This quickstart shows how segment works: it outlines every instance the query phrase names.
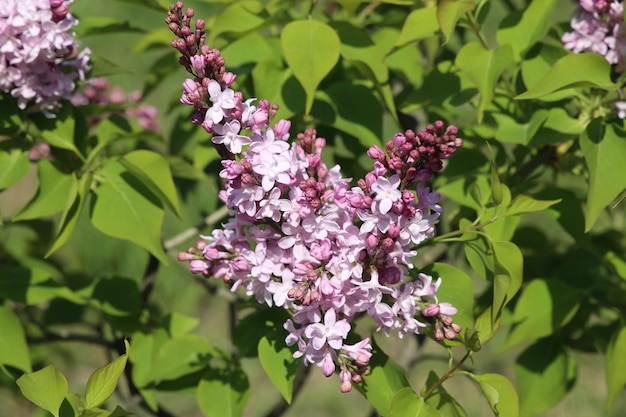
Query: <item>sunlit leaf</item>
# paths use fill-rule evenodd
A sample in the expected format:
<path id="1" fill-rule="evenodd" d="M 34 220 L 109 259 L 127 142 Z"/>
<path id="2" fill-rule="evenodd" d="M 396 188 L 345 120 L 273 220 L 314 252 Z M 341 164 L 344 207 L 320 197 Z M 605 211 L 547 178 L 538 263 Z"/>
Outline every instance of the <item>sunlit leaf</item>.
<path id="1" fill-rule="evenodd" d="M 289 22 L 285 27 L 281 35 L 281 45 L 286 62 L 292 70 L 294 75 L 306 92 L 306 113 L 310 113 L 315 93 L 319 84 L 336 64 L 340 56 L 341 48 L 341 42 L 335 31 L 326 24 L 312 19 Z"/>
<path id="2" fill-rule="evenodd" d="M 439 30 L 439 24 L 437 18 L 437 7 L 425 7 L 414 10 L 409 14 L 404 22 L 401 32 L 395 43 L 394 47 L 398 48 L 410 43 L 435 35 Z"/>
<path id="3" fill-rule="evenodd" d="M 248 400 L 250 395 L 250 386 L 246 375 L 239 367 L 231 370 L 212 370 L 206 377 L 202 379 L 198 385 L 196 393 L 197 401 L 201 411 L 208 417 L 222 416 L 225 417 L 237 417 L 241 416 Z"/>
<path id="4" fill-rule="evenodd" d="M 391 402 L 388 414 L 391 417 L 441 417 L 441 414 L 433 407 L 425 402 L 422 398 L 418 397 L 409 386 L 398 391 Z M 383 413 L 381 411 L 381 415 L 387 415 L 387 412 Z"/>
<path id="5" fill-rule="evenodd" d="M 18 318 L 9 307 L 0 305 L 0 329 L 2 329 L 2 337 L 0 337 L 0 364 L 12 366 L 26 372 L 31 372 L 31 362 L 23 328 Z"/>
<path id="6" fill-rule="evenodd" d="M 607 400 L 605 406 L 605 412 L 608 412 L 618 395 L 623 392 L 626 381 L 626 374 L 623 369 L 626 369 L 626 326 L 621 326 L 614 334 L 607 349 L 605 361 L 606 378 L 608 390 Z"/>
<path id="7" fill-rule="evenodd" d="M 519 410 L 519 398 L 514 386 L 505 376 L 497 374 L 489 374 L 479 375 L 469 374 L 478 383 L 486 398 L 493 412 L 495 417 L 517 417 L 520 415 Z"/>
<path id="8" fill-rule="evenodd" d="M 24 396 L 39 407 L 48 411 L 56 417 L 59 417 L 59 410 L 64 399 L 68 391 L 68 384 L 66 379 L 62 373 L 57 370 L 54 366 L 50 365 L 36 372 L 24 374 L 15 381 Z"/>
<path id="9" fill-rule="evenodd" d="M 274 385 L 279 391 L 287 403 L 291 404 L 293 392 L 293 386 L 299 361 L 293 357 L 291 350 L 286 345 L 284 339 L 285 335 L 284 331 L 275 330 L 260 339 L 258 346 L 258 353 L 261 364 L 266 373 Z"/>
<path id="10" fill-rule="evenodd" d="M 89 377 L 86 388 L 85 395 L 85 408 L 89 408 L 96 407 L 105 402 L 112 394 L 117 386 L 118 379 L 123 374 L 127 361 L 129 348 L 129 344 L 125 340 L 126 352 L 112 362 L 98 369 Z"/>

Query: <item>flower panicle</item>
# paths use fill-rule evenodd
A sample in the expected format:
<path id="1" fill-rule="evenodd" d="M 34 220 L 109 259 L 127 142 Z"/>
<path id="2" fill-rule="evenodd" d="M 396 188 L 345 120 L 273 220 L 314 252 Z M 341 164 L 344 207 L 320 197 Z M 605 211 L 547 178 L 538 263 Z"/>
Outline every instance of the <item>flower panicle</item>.
<path id="1" fill-rule="evenodd" d="M 49 118 L 54 118 L 56 113 L 61 107 L 61 100 L 70 98 L 78 81 L 84 81 L 85 75 L 90 69 L 89 62 L 90 50 L 86 48 L 80 51 L 71 28 L 79 22 L 69 12 L 70 0 L 4 0 L 0 5 L 0 25 L 3 35 L 3 43 L 0 49 L 0 91 L 11 94 L 17 100 L 18 108 L 32 112 L 40 112 Z"/>
<path id="2" fill-rule="evenodd" d="M 442 280 L 422 273 L 406 282 L 418 244 L 434 235 L 434 226 L 441 212 L 440 194 L 423 185 L 462 144 L 456 128 L 439 121 L 418 132 L 399 134 L 382 149 L 373 146 L 367 153 L 374 161 L 374 169 L 350 188 L 350 179 L 342 177 L 340 166 L 327 167 L 321 156 L 327 141 L 314 129 L 307 129 L 290 142 L 290 122 L 283 119 L 271 124 L 277 109 L 266 101 L 244 100 L 241 93 L 230 88 L 235 77 L 227 72 L 219 52 L 204 45 L 203 22 L 193 32 L 190 28 L 193 13 L 179 2 L 170 8 L 167 23 L 178 38 L 171 44 L 184 55 L 180 62 L 195 78 L 184 81 L 181 102 L 194 107 L 193 123 L 201 125 L 212 135 L 212 141 L 223 157 L 220 175 L 225 185 L 218 195 L 229 209 L 229 218 L 221 229 L 215 229 L 178 257 L 180 261 L 189 263 L 191 272 L 222 280 L 230 284 L 233 291 L 241 288 L 260 303 L 287 309 L 292 315 L 283 326 L 287 331 L 286 344 L 295 347 L 294 357 L 319 367 L 326 377 L 338 372 L 341 392 L 347 392 L 367 374 L 372 348 L 368 337 L 353 344 L 347 343 L 354 319 L 365 314 L 370 315 L 385 334 L 396 330 L 401 338 L 407 334 L 421 334 L 431 325 L 437 340 L 454 339 L 461 329 L 451 318 L 458 312 L 450 304 L 438 301 L 437 292 Z"/>

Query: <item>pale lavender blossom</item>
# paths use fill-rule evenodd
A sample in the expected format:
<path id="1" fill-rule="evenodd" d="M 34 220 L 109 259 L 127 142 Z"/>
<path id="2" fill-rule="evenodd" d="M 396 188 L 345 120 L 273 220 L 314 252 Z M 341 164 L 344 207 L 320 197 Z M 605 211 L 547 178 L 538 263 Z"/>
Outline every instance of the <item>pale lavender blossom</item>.
<path id="1" fill-rule="evenodd" d="M 273 121 L 278 108 L 261 99 L 256 106 L 239 92 L 230 90 L 223 59 L 218 51 L 202 45 L 203 23 L 190 30 L 190 10 L 183 13 L 181 2 L 171 8 L 167 19 L 171 30 L 179 37 L 172 45 L 183 54 L 181 61 L 194 80 L 185 82 L 182 103 L 195 106 L 192 121 L 205 127 L 223 158 L 220 176 L 225 182 L 219 196 L 231 212 L 228 221 L 189 251 L 178 256 L 181 261 L 193 262 L 193 272 L 221 279 L 263 303 L 287 308 L 291 317 L 282 325 L 287 332 L 285 343 L 296 348 L 294 357 L 319 367 L 327 377 L 339 370 L 342 392 L 346 392 L 366 374 L 372 350 L 368 337 L 351 346 L 345 343 L 352 329 L 351 322 L 358 315 L 369 314 L 386 335 L 396 330 L 400 336 L 411 333 L 422 334 L 427 326 L 434 326 L 437 340 L 454 336 L 461 330 L 452 321 L 453 306 L 438 301 L 436 294 L 442 279 L 422 274 L 407 279 L 419 244 L 434 235 L 434 226 L 440 215 L 439 194 L 420 184 L 443 168 L 442 161 L 450 157 L 462 143 L 454 126 L 445 126 L 440 120 L 418 132 L 408 131 L 396 135 L 383 147 L 372 147 L 367 153 L 374 161 L 372 170 L 351 189 L 349 179 L 342 177 L 341 166 L 327 167 L 321 155 L 327 141 L 308 128 L 288 144 L 290 123 L 284 120 Z"/>
<path id="2" fill-rule="evenodd" d="M 90 51 L 86 48 L 80 53 L 71 28 L 79 22 L 69 13 L 68 6 L 72 0 L 59 1 L 55 0 L 1 0 L 0 5 L 0 90 L 10 94 L 15 98 L 20 109 L 43 113 L 46 117 L 53 118 L 61 106 L 60 101 L 64 99 L 70 99 L 78 80 L 84 81 L 85 73 L 90 69 L 88 64 Z"/>

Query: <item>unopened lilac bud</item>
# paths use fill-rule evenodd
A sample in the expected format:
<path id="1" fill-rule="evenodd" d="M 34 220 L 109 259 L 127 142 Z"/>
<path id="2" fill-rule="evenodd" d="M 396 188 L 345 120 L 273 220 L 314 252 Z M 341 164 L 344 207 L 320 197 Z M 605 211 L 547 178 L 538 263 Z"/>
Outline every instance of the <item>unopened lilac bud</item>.
<path id="1" fill-rule="evenodd" d="M 372 145 L 367 151 L 367 154 L 371 159 L 381 161 L 385 161 L 386 157 L 385 152 L 376 145 Z"/>
<path id="2" fill-rule="evenodd" d="M 199 273 L 204 271 L 208 269 L 208 265 L 205 261 L 199 260 L 192 260 L 190 263 L 190 271 L 193 273 Z"/>
<path id="3" fill-rule="evenodd" d="M 398 237 L 400 234 L 401 229 L 399 225 L 395 223 L 391 223 L 387 232 L 387 236 L 393 239 Z"/>
<path id="4" fill-rule="evenodd" d="M 452 329 L 458 334 L 462 331 L 462 327 L 459 325 L 455 323 L 452 323 L 451 326 Z"/>
<path id="5" fill-rule="evenodd" d="M 291 121 L 283 119 L 281 119 L 274 125 L 273 129 L 275 133 L 276 137 L 282 137 L 288 134 L 291 126 Z"/>
<path id="6" fill-rule="evenodd" d="M 204 240 L 197 240 L 195 244 L 195 248 L 201 251 L 207 246 L 206 241 Z"/>
<path id="7" fill-rule="evenodd" d="M 194 255 L 186 252 L 179 252 L 177 258 L 180 261 L 189 261 L 193 259 L 194 259 Z"/>
<path id="8" fill-rule="evenodd" d="M 445 337 L 444 333 L 442 329 L 439 325 L 437 325 L 434 330 L 434 336 L 435 340 L 439 341 L 443 341 Z"/>
<path id="9" fill-rule="evenodd" d="M 452 329 L 450 328 L 446 328 L 444 332 L 445 338 L 449 340 L 453 340 L 457 337 L 457 333 Z"/>
<path id="10" fill-rule="evenodd" d="M 347 382 L 342 382 L 340 386 L 340 391 L 343 393 L 347 393 L 351 391 L 352 390 L 352 386 L 351 381 L 345 381 Z"/>
<path id="11" fill-rule="evenodd" d="M 354 375 L 353 373 L 351 380 L 353 383 L 357 383 L 357 384 L 362 382 L 362 380 L 363 380 L 361 375 L 355 373 Z"/>
<path id="12" fill-rule="evenodd" d="M 334 373 L 335 369 L 335 365 L 330 355 L 327 355 L 324 360 L 324 361 L 322 365 L 322 370 L 323 374 L 327 377 L 331 376 Z"/>
<path id="13" fill-rule="evenodd" d="M 355 362 L 357 365 L 358 366 L 366 366 L 369 364 L 370 358 L 369 356 L 361 353 L 359 354 L 358 354 L 356 359 Z"/>
<path id="14" fill-rule="evenodd" d="M 236 74 L 229 72 L 225 72 L 222 76 L 222 81 L 226 86 L 230 86 L 234 82 L 236 78 Z"/>
<path id="15" fill-rule="evenodd" d="M 367 247 L 372 249 L 378 246 L 379 240 L 377 236 L 373 234 L 369 234 L 366 239 L 366 245 Z"/>
<path id="16" fill-rule="evenodd" d="M 388 237 L 384 239 L 383 240 L 381 246 L 386 251 L 388 251 L 392 249 L 394 245 L 394 240 Z"/>
<path id="17" fill-rule="evenodd" d="M 440 309 L 438 304 L 430 304 L 427 308 L 422 311 L 423 315 L 427 317 L 433 317 L 438 315 L 440 310 Z"/>

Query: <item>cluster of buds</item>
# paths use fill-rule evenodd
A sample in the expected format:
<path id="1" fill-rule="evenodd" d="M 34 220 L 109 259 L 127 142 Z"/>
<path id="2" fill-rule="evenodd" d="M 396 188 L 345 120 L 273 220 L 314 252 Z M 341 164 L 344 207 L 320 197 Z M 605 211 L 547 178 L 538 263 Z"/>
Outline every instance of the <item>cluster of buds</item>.
<path id="1" fill-rule="evenodd" d="M 104 76 L 87 79 L 81 89 L 77 90 L 71 98 L 71 102 L 76 106 L 83 106 L 91 104 L 103 107 L 111 107 L 112 111 L 121 108 L 126 117 L 136 120 L 142 128 L 156 132 L 160 131 L 160 127 L 157 119 L 158 113 L 156 107 L 144 104 L 136 105 L 142 98 L 142 94 L 139 90 L 127 94 L 118 86 L 111 86 Z M 90 123 L 96 123 L 107 116 L 107 114 L 99 113 L 90 118 Z"/>
<path id="2" fill-rule="evenodd" d="M 454 339 L 461 329 L 451 319 L 457 311 L 451 304 L 438 301 L 437 294 L 441 280 L 419 272 L 407 280 L 418 245 L 434 235 L 434 225 L 440 214 L 439 195 L 423 184 L 462 143 L 455 127 L 438 122 L 419 132 L 406 131 L 387 143 L 386 152 L 374 145 L 367 153 L 374 161 L 374 169 L 350 188 L 350 179 L 342 178 L 340 166 L 328 167 L 320 157 L 327 141 L 310 128 L 289 143 L 290 122 L 285 119 L 272 123 L 276 108 L 263 101 L 254 107 L 254 99 L 244 100 L 242 94 L 231 89 L 235 76 L 227 72 L 219 52 L 204 45 L 204 22 L 196 23 L 194 32 L 190 27 L 194 12 L 179 2 L 170 8 L 167 21 L 170 28 L 179 38 L 171 43 L 183 56 L 180 61 L 195 78 L 184 81 L 181 102 L 194 107 L 193 122 L 207 129 L 223 158 L 220 176 L 225 182 L 219 196 L 229 209 L 230 218 L 222 226 L 179 255 L 179 261 L 189 262 L 191 272 L 223 280 L 232 285 L 232 291 L 242 288 L 261 303 L 287 309 L 292 315 L 283 326 L 287 330 L 286 345 L 295 347 L 294 357 L 303 358 L 304 364 L 316 364 L 328 378 L 338 370 L 341 392 L 347 392 L 367 374 L 372 347 L 368 337 L 354 344 L 346 344 L 354 318 L 370 315 L 385 334 L 396 331 L 400 337 L 409 334 L 421 334 L 431 325 L 437 340 Z"/>
<path id="3" fill-rule="evenodd" d="M 85 74 L 90 68 L 88 64 L 90 51 L 86 49 L 79 53 L 71 28 L 79 22 L 69 13 L 70 0 L 3 0 L 0 4 L 0 35 L 2 42 L 0 49 L 0 91 L 10 93 L 17 101 L 19 108 L 35 112 L 41 112 L 47 117 L 53 117 L 60 107 L 60 100 L 69 99 L 75 88 L 75 81 L 84 79 Z"/>

